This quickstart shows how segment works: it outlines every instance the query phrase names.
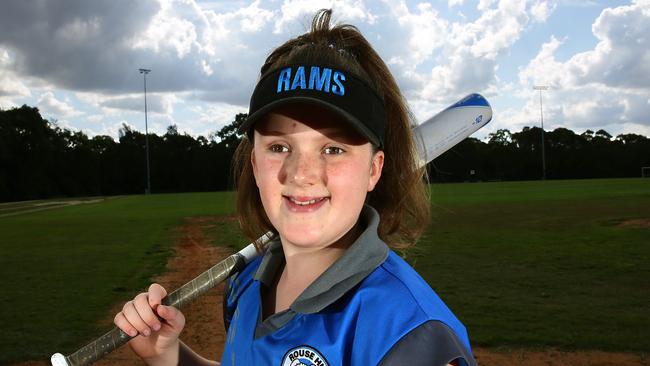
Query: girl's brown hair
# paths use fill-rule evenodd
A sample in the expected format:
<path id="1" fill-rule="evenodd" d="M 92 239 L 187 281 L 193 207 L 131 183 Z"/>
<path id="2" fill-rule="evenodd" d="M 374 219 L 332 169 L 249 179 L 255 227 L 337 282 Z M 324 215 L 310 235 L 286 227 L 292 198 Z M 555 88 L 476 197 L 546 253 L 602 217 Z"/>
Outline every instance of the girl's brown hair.
<path id="1" fill-rule="evenodd" d="M 417 154 L 411 131 L 413 118 L 395 80 L 384 62 L 356 27 L 347 24 L 330 27 L 331 10 L 321 10 L 315 15 L 309 32 L 288 41 L 274 50 L 261 68 L 261 77 L 278 68 L 292 64 L 297 59 L 323 63 L 353 72 L 366 81 L 384 100 L 387 118 L 383 149 L 385 156 L 382 175 L 374 190 L 368 194 L 366 202 L 376 209 L 380 216 L 379 237 L 394 247 L 404 247 L 414 244 L 425 228 L 430 216 L 430 205 L 424 179 L 424 169 L 418 167 Z M 243 138 L 234 156 L 234 174 L 237 191 L 237 206 L 239 222 L 245 235 L 254 240 L 270 230 L 275 231 L 264 210 L 254 178 L 250 161 L 253 144 L 248 138 Z"/>

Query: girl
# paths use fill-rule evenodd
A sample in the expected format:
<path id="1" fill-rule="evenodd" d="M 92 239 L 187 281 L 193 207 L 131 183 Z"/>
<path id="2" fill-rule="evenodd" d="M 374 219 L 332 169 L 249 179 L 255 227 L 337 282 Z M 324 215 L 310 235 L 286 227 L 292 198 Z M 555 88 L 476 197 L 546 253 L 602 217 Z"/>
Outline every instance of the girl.
<path id="1" fill-rule="evenodd" d="M 315 15 L 310 32 L 289 41 L 274 50 L 261 68 L 261 76 L 251 98 L 249 116 L 239 129 L 246 135 L 234 156 L 238 190 L 238 214 L 243 231 L 253 239 L 271 230 L 277 235 L 264 254 L 229 281 L 224 302 L 224 317 L 228 334 L 221 365 L 474 365 L 465 328 L 417 273 L 386 245 L 406 247 L 416 241 L 429 219 L 429 203 L 423 180 L 423 170 L 417 168 L 410 116 L 401 93 L 386 65 L 356 28 L 347 24 L 330 27 L 331 10 L 323 10 Z M 151 365 L 219 365 L 196 354 L 178 339 L 185 322 L 179 310 L 159 304 L 167 291 L 155 284 L 127 304 L 115 318 L 116 325 L 131 335 L 141 334 L 129 343 L 133 351 Z"/>

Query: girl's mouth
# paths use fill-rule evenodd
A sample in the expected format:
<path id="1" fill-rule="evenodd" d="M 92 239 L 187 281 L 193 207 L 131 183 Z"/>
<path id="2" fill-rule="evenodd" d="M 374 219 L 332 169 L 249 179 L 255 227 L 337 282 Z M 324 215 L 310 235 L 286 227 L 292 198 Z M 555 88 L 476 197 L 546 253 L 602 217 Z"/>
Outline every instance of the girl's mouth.
<path id="1" fill-rule="evenodd" d="M 305 201 L 301 201 L 291 197 L 289 197 L 289 200 L 294 203 L 299 205 L 304 206 L 310 205 L 325 199 L 324 197 L 322 198 L 318 198 Z"/>
<path id="2" fill-rule="evenodd" d="M 321 197 L 315 198 L 307 197 L 303 197 L 283 196 L 288 207 L 290 211 L 297 212 L 311 212 L 316 210 L 322 206 L 328 199 L 328 197 Z"/>

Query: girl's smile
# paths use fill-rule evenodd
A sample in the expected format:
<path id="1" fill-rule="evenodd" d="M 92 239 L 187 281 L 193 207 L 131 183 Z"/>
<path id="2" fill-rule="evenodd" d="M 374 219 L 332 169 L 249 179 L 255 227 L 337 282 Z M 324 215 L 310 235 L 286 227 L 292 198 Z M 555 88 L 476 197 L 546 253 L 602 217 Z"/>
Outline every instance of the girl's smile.
<path id="1" fill-rule="evenodd" d="M 285 249 L 322 249 L 336 243 L 346 246 L 351 243 L 337 243 L 355 225 L 368 193 L 374 188 L 380 177 L 383 164 L 383 151 L 374 151 L 373 146 L 347 123 L 334 114 L 322 108 L 305 105 L 292 105 L 286 108 L 279 108 L 267 115 L 266 119 L 257 123 L 254 134 L 254 145 L 251 160 L 253 171 L 263 205 L 269 219 L 280 235 Z"/>
<path id="2" fill-rule="evenodd" d="M 326 197 L 313 198 L 305 197 L 299 197 L 283 196 L 285 199 L 289 210 L 295 212 L 310 212 L 319 208 L 325 203 L 328 198 Z"/>

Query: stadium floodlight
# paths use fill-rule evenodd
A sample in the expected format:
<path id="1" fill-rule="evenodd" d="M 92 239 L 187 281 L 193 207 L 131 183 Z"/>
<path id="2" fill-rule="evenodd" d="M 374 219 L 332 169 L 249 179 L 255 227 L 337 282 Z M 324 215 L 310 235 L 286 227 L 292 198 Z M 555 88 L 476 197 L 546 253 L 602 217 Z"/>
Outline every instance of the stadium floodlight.
<path id="1" fill-rule="evenodd" d="M 540 106 L 540 110 L 541 132 L 542 130 L 541 137 L 542 159 L 542 180 L 546 180 L 546 168 L 545 153 L 544 132 L 543 115 L 542 90 L 548 90 L 550 87 L 546 85 L 537 85 L 532 88 L 535 90 L 539 90 Z"/>
<path id="2" fill-rule="evenodd" d="M 147 185 L 145 190 L 145 194 L 151 194 L 150 169 L 149 147 L 148 134 L 147 106 L 146 89 L 146 75 L 152 71 L 149 69 L 140 68 L 139 70 L 140 74 L 143 74 L 144 81 L 144 85 L 145 119 L 145 133 L 146 155 L 146 171 Z"/>

